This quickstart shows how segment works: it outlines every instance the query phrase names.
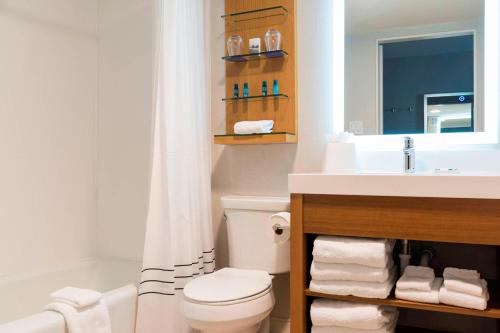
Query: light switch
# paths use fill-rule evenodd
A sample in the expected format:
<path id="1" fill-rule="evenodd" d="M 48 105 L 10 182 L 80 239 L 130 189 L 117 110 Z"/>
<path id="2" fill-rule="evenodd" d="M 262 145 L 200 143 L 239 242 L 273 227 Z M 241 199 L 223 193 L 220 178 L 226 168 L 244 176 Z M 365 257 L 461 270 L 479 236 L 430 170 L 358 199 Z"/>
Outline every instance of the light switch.
<path id="1" fill-rule="evenodd" d="M 363 134 L 363 121 L 350 121 L 349 124 L 349 132 L 353 133 L 357 135 Z"/>

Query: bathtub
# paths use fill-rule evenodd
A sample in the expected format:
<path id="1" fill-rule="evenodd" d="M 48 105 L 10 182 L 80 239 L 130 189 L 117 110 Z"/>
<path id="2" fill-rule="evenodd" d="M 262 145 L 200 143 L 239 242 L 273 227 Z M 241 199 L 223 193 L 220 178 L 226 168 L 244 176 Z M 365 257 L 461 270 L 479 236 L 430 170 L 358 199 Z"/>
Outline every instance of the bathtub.
<path id="1" fill-rule="evenodd" d="M 61 315 L 51 312 L 41 312 L 42 307 L 50 302 L 49 294 L 55 290 L 68 286 L 94 289 L 104 293 L 104 298 L 109 308 L 113 333 L 134 333 L 137 296 L 136 284 L 140 276 L 140 263 L 134 261 L 100 259 L 98 260 L 88 260 L 47 270 L 9 276 L 0 278 L 0 333 L 65 333 L 65 324 Z"/>

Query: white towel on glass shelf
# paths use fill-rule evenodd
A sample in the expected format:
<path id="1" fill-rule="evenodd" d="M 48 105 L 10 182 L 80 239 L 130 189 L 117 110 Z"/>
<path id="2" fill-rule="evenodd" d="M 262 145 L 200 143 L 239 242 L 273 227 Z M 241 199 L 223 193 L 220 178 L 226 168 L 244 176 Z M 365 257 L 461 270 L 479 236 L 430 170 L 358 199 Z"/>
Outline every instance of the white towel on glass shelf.
<path id="1" fill-rule="evenodd" d="M 310 285 L 310 290 L 314 292 L 337 295 L 345 295 L 343 296 L 351 295 L 359 297 L 384 299 L 389 296 L 394 286 L 396 277 L 396 270 L 394 266 L 391 270 L 390 276 L 386 281 L 381 283 L 377 282 L 344 281 L 323 281 L 311 280 Z"/>
<path id="2" fill-rule="evenodd" d="M 234 133 L 239 135 L 258 134 L 262 134 L 271 133 L 274 126 L 274 120 L 261 120 L 259 121 L 243 121 L 235 123 L 234 128 Z"/>
<path id="3" fill-rule="evenodd" d="M 336 326 L 362 330 L 375 330 L 397 321 L 398 313 L 396 308 L 374 305 L 323 299 L 315 299 L 311 306 L 310 315 L 313 326 L 320 327 Z"/>
<path id="4" fill-rule="evenodd" d="M 398 281 L 396 285 L 398 289 L 402 290 L 406 289 L 408 290 L 431 291 L 435 278 L 434 271 L 432 268 L 419 266 L 407 266 L 404 273 Z"/>
<path id="5" fill-rule="evenodd" d="M 313 260 L 310 271 L 312 279 L 319 281 L 330 280 L 346 280 L 353 281 L 376 282 L 385 282 L 389 277 L 390 269 L 395 265 L 391 257 L 387 262 L 387 266 L 383 268 L 372 267 L 363 265 L 351 264 L 344 264 L 324 263 Z"/>
<path id="6" fill-rule="evenodd" d="M 364 265 L 372 267 L 384 268 L 388 265 L 389 257 L 392 257 L 392 252 L 395 242 L 394 240 L 380 239 L 353 238 L 349 237 L 323 236 L 319 236 L 314 240 L 313 253 L 314 260 L 326 263 L 355 264 Z"/>
<path id="7" fill-rule="evenodd" d="M 443 282 L 443 278 L 435 278 L 430 291 L 413 290 L 405 289 L 400 289 L 396 286 L 395 294 L 396 298 L 410 301 L 426 303 L 435 304 L 439 304 L 439 292 Z"/>

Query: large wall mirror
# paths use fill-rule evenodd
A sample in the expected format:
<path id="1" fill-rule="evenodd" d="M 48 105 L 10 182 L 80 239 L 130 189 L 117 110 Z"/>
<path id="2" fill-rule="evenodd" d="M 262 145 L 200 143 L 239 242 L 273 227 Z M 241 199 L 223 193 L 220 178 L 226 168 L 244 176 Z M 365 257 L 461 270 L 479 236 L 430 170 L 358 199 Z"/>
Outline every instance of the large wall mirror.
<path id="1" fill-rule="evenodd" d="M 485 95 L 488 69 L 497 70 L 498 66 L 486 68 L 485 56 L 488 33 L 485 24 L 485 5 L 498 9 L 498 5 L 490 0 L 416 0 L 412 1 L 390 0 L 346 0 L 344 5 L 345 23 L 344 129 L 359 135 L 386 135 L 472 133 L 484 132 L 487 124 L 485 113 L 486 104 Z M 489 36 L 497 36 L 496 47 L 498 47 L 498 21 L 489 30 Z M 498 48 L 494 54 L 498 57 Z M 494 18 L 498 20 L 498 12 Z"/>

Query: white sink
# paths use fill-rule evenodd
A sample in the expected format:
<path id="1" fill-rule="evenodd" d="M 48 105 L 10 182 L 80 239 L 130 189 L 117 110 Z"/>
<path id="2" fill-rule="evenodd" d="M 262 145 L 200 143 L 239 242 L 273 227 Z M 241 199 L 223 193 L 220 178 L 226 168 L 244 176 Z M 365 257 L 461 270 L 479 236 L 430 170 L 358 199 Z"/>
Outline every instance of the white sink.
<path id="1" fill-rule="evenodd" d="M 500 174 L 454 174 L 420 173 L 411 174 L 397 173 L 362 173 L 354 174 L 288 174 L 289 193 L 318 194 L 341 195 L 399 196 L 416 197 L 468 198 L 500 199 Z"/>

